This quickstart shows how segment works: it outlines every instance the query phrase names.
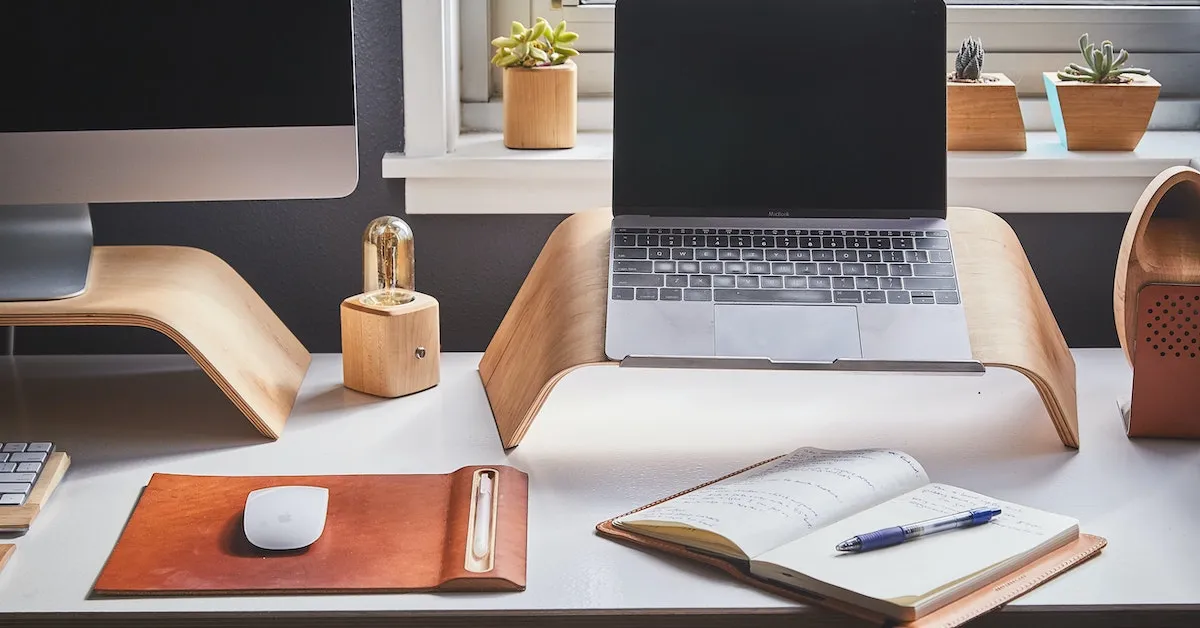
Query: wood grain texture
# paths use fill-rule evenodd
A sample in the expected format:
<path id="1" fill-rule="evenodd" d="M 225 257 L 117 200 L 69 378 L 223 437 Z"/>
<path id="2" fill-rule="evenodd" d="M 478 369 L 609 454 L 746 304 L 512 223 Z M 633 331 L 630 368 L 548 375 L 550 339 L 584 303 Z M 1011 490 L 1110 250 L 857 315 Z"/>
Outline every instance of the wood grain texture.
<path id="1" fill-rule="evenodd" d="M 15 545 L 11 544 L 0 544 L 0 571 L 1 573 L 15 551 Z"/>
<path id="2" fill-rule="evenodd" d="M 517 149 L 543 149 L 570 148 L 575 145 L 577 128 L 577 66 L 569 60 L 560 65 L 531 68 L 505 68 L 502 73 L 503 103 L 503 138 L 506 147 Z"/>
<path id="3" fill-rule="evenodd" d="M 504 448 L 518 446 L 556 382 L 576 368 L 599 364 L 617 365 L 604 354 L 610 207 L 579 212 L 565 219 L 552 233 L 484 353 L 479 370 Z M 950 208 L 948 214 L 974 357 L 985 365 L 1012 369 L 1029 378 L 1039 392 L 1064 446 L 1079 447 L 1074 360 L 1014 232 L 998 215 L 975 208 Z"/>
<path id="4" fill-rule="evenodd" d="M 1077 151 L 1132 151 L 1137 147 L 1145 133 L 1162 86 L 1152 77 L 1131 76 L 1132 82 L 1119 84 L 1095 84 L 1059 80 L 1056 72 L 1044 72 L 1044 82 L 1048 93 L 1056 94 L 1068 150 Z"/>
<path id="5" fill-rule="evenodd" d="M 41 475 L 28 496 L 25 504 L 17 507 L 0 507 L 0 532 L 24 532 L 30 529 L 35 520 L 61 482 L 70 464 L 70 458 L 66 452 L 58 451 L 49 456 Z"/>
<path id="6" fill-rule="evenodd" d="M 414 301 L 399 306 L 383 307 L 365 304 L 359 294 L 344 300 L 340 308 L 343 361 L 343 383 L 347 388 L 372 395 L 393 398 L 425 390 L 438 384 L 440 377 L 440 350 L 439 305 L 436 299 L 426 294 L 414 293 Z"/>
<path id="7" fill-rule="evenodd" d="M 93 587 L 97 595 L 211 595 L 313 593 L 371 593 L 446 590 L 473 591 L 519 591 L 525 587 L 527 540 L 527 475 L 508 466 L 470 466 L 445 474 L 233 477 L 154 474 Z M 262 487 L 297 484 L 329 488 L 328 512 L 324 532 L 313 544 L 301 550 L 276 552 L 257 549 L 245 539 L 242 516 L 247 494 Z M 473 474 L 484 467 L 498 473 L 495 566 L 488 572 L 474 573 L 464 570 L 463 551 L 469 542 L 466 513 L 470 510 Z"/>
<path id="8" fill-rule="evenodd" d="M 987 82 L 977 83 L 966 83 L 947 81 L 947 151 L 1026 151 L 1026 135 L 1015 84 L 1005 75 L 1000 73 L 990 74 L 983 75 Z"/>
<path id="9" fill-rule="evenodd" d="M 94 248 L 86 293 L 64 300 L 0 303 L 0 325 L 31 326 L 138 326 L 161 332 L 186 351 L 265 437 L 275 439 L 280 436 L 310 362 L 310 354 L 243 278 L 225 262 L 204 250 L 186 247 L 162 246 L 115 246 Z"/>

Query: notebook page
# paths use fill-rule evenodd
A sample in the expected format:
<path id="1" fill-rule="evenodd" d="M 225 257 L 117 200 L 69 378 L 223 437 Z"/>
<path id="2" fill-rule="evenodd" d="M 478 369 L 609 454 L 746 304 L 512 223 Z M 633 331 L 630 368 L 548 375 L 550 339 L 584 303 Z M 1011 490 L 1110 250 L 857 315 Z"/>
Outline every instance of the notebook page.
<path id="1" fill-rule="evenodd" d="M 736 544 L 749 556 L 753 556 L 849 515 L 902 494 L 928 482 L 927 474 L 917 461 L 901 451 L 875 449 L 838 451 L 806 447 L 797 450 L 778 460 L 617 520 L 621 522 L 640 521 L 668 521 L 720 534 Z"/>
<path id="2" fill-rule="evenodd" d="M 758 557 L 759 562 L 770 563 L 838 587 L 872 597 L 909 605 L 937 590 L 1013 557 L 1029 552 L 1077 526 L 1076 519 L 994 499 L 963 489 L 941 484 L 929 484 L 898 498 L 852 516 Z M 999 506 L 1003 512 L 987 524 L 930 535 L 891 547 L 862 553 L 844 553 L 834 550 L 836 543 L 858 534 L 989 505 Z"/>

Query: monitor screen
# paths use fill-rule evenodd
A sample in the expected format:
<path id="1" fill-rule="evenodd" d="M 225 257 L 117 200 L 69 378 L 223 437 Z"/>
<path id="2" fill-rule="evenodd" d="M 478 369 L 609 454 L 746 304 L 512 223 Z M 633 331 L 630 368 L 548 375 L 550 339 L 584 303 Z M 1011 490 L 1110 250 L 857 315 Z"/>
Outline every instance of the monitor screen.
<path id="1" fill-rule="evenodd" d="M 613 211 L 618 214 L 763 216 L 869 215 L 894 213 L 944 215 L 946 195 L 945 110 L 946 47 L 945 6 L 941 0 L 757 0 L 737 3 L 714 0 L 635 0 L 617 3 L 614 102 Z"/>
<path id="2" fill-rule="evenodd" d="M 5 88 L 0 103 L 0 160 L 17 165 L 0 174 L 0 204 L 334 197 L 348 194 L 357 183 L 356 110 L 351 0 L 6 0 L 0 4 L 0 76 Z"/>

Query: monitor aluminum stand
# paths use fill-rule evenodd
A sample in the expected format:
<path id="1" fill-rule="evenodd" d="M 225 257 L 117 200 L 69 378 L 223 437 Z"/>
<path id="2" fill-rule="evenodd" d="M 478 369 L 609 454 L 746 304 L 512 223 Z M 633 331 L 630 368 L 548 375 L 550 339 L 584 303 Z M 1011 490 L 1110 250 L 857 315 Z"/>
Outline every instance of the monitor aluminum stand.
<path id="1" fill-rule="evenodd" d="M 88 204 L 68 204 L 64 205 L 38 205 L 0 206 L 0 301 L 33 301 L 62 299 L 80 295 L 85 291 L 92 252 L 93 234 Z"/>

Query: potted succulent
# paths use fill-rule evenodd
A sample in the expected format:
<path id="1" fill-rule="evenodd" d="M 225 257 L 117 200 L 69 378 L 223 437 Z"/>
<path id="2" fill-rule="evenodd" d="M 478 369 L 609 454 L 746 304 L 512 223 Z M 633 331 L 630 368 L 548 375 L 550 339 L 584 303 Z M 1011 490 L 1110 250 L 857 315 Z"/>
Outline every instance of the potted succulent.
<path id="1" fill-rule="evenodd" d="M 1124 48 L 1115 54 L 1112 42 L 1105 40 L 1098 49 L 1084 33 L 1079 40 L 1079 48 L 1087 67 L 1074 62 L 1058 72 L 1045 72 L 1043 76 L 1056 130 L 1062 143 L 1069 150 L 1134 150 L 1144 135 L 1162 86 L 1145 69 L 1123 67 L 1130 55 Z"/>
<path id="2" fill-rule="evenodd" d="M 955 151 L 990 150 L 1022 151 L 1026 149 L 1026 136 L 1015 84 L 1003 73 L 983 73 L 984 49 L 979 39 L 969 36 L 961 44 L 955 60 L 955 70 L 947 76 L 947 150 Z"/>
<path id="3" fill-rule="evenodd" d="M 575 145 L 577 122 L 577 70 L 572 58 L 579 53 L 570 45 L 578 39 L 578 34 L 567 30 L 565 21 L 552 28 L 544 18 L 538 18 L 533 26 L 527 29 L 521 22 L 513 21 L 509 36 L 498 37 L 491 42 L 497 50 L 490 62 L 503 70 L 503 133 L 505 146 L 518 149 L 569 148 Z"/>

